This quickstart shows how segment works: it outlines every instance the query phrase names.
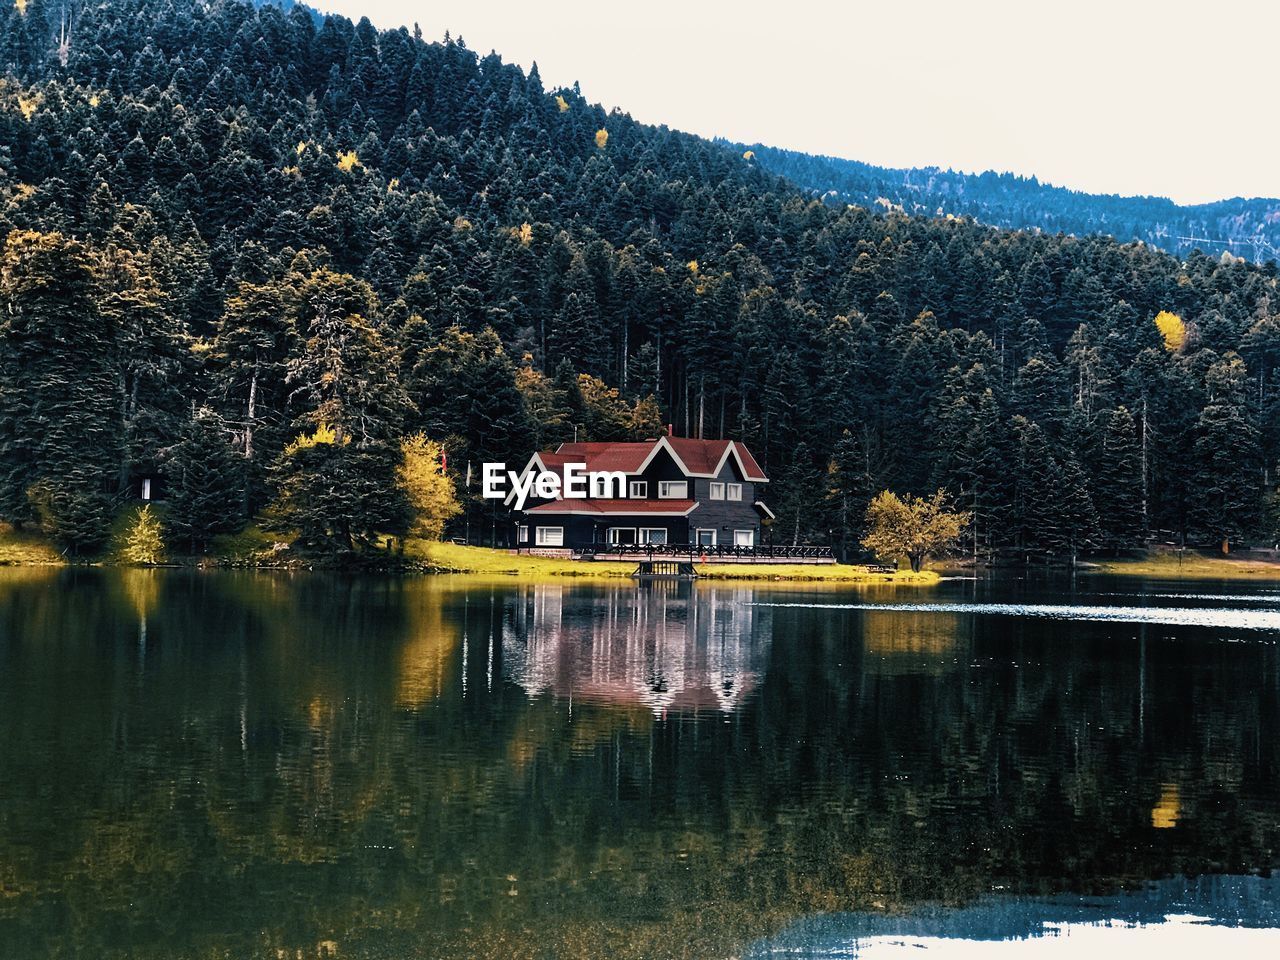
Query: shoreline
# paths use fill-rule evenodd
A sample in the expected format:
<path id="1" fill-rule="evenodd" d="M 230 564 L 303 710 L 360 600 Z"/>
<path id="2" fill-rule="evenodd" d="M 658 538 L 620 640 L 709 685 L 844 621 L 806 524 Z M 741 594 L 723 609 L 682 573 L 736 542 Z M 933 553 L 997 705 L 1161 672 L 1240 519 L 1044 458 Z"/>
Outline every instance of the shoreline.
<path id="1" fill-rule="evenodd" d="M 317 572 L 350 570 L 394 576 L 475 576 L 532 580 L 630 580 L 636 566 L 635 562 L 562 560 L 444 542 L 406 541 L 403 554 L 373 558 L 373 562 L 351 568 L 324 558 L 292 556 L 285 560 L 276 552 L 252 551 L 216 556 L 174 558 L 170 563 L 141 566 L 117 562 L 108 556 L 78 562 L 61 556 L 48 542 L 33 534 L 0 533 L 0 569 L 43 567 L 115 567 L 139 569 L 208 569 Z M 878 572 L 861 565 L 780 563 L 776 564 L 695 564 L 699 579 L 720 581 L 903 585 L 930 586 L 941 581 L 941 575 L 933 570 Z"/>
<path id="2" fill-rule="evenodd" d="M 1144 558 L 1090 561 L 1090 568 L 1081 572 L 1091 575 L 1103 575 L 1175 580 L 1227 580 L 1280 581 L 1280 563 L 1267 560 L 1207 556 L 1189 553 L 1182 557 L 1166 553 L 1154 553 Z"/>
<path id="3" fill-rule="evenodd" d="M 355 571 L 397 576 L 448 575 L 477 575 L 503 578 L 588 580 L 629 579 L 637 566 L 634 562 L 566 560 L 512 553 L 500 549 L 459 545 L 449 542 L 405 541 L 403 552 L 367 556 L 352 565 L 326 557 L 309 557 L 263 548 L 260 543 L 240 539 L 219 554 L 178 558 L 149 568 L 303 571 Z M 1159 552 L 1132 558 L 1093 558 L 1078 564 L 1075 575 L 1128 577 L 1162 580 L 1280 581 L 1280 561 Z M 950 571 L 958 570 L 944 562 L 916 574 L 907 569 L 885 574 L 857 564 L 695 564 L 699 579 L 722 581 L 858 584 L 935 585 Z M 0 567 L 133 567 L 115 560 L 110 553 L 86 561 L 64 558 L 48 540 L 38 534 L 0 529 Z M 989 575 L 1000 577 L 1001 567 L 987 569 Z M 1065 568 L 1046 568 L 1066 574 L 1072 572 Z"/>

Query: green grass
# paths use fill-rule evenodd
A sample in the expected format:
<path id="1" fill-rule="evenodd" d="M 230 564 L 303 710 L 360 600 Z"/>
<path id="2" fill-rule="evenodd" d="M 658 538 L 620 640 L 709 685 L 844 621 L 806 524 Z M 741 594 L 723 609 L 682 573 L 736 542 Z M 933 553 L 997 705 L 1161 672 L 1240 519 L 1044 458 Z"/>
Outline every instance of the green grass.
<path id="1" fill-rule="evenodd" d="M 210 545 L 208 556 L 214 560 L 242 562 L 258 560 L 274 555 L 275 544 L 281 542 L 290 542 L 292 537 L 268 531 L 255 523 L 250 523 L 239 532 L 232 534 L 224 534 L 214 537 Z"/>
<path id="2" fill-rule="evenodd" d="M 580 561 L 514 554 L 503 550 L 410 539 L 405 543 L 405 558 L 433 572 L 533 579 L 564 578 L 626 579 L 636 570 L 636 562 Z M 792 581 L 859 584 L 907 584 L 926 585 L 938 582 L 939 575 L 931 570 L 916 574 L 906 570 L 890 574 L 870 572 L 866 567 L 840 564 L 697 564 L 698 575 L 705 580 Z M 283 537 L 252 523 L 239 533 L 215 537 L 208 558 L 228 565 L 265 566 L 288 563 L 289 554 L 277 555 L 273 548 Z M 16 533 L 6 526 L 0 526 L 0 566 L 11 565 L 33 566 L 64 563 L 63 558 L 48 541 L 36 533 Z M 119 539 L 133 513 L 126 511 L 116 520 L 113 539 Z M 111 550 L 103 559 L 107 564 L 118 562 L 118 554 Z"/>
<path id="3" fill-rule="evenodd" d="M 513 554 L 503 550 L 417 540 L 406 542 L 405 553 L 437 571 L 497 576 L 515 576 L 527 578 L 562 577 L 617 578 L 630 576 L 636 570 L 637 562 L 582 561 Z M 916 574 L 906 570 L 891 574 L 873 573 L 864 567 L 839 564 L 697 564 L 696 568 L 700 578 L 722 580 L 793 580 L 840 583 L 896 583 L 929 584 L 938 582 L 939 575 L 929 570 Z"/>
<path id="4" fill-rule="evenodd" d="M 411 539 L 405 543 L 405 555 L 422 561 L 432 569 L 442 572 L 535 578 L 544 577 L 628 577 L 635 569 L 635 563 L 611 562 L 585 562 L 525 555 L 515 555 L 503 550 Z"/>
<path id="5" fill-rule="evenodd" d="M 0 525 L 0 566 L 31 566 L 63 564 L 65 561 L 56 548 L 45 538 L 38 534 L 27 532 L 17 532 L 7 525 Z"/>
<path id="6" fill-rule="evenodd" d="M 1166 553 L 1154 554 L 1145 558 L 1099 561 L 1093 573 L 1164 579 L 1280 580 L 1280 563 L 1225 557 L 1211 557 L 1188 552 L 1180 561 L 1176 554 Z"/>
<path id="7" fill-rule="evenodd" d="M 697 570 L 700 577 L 707 579 L 760 580 L 788 580 L 839 583 L 879 583 L 927 585 L 937 583 L 941 576 L 930 569 L 915 573 L 908 569 L 887 573 L 873 572 L 864 566 L 841 564 L 698 564 Z"/>

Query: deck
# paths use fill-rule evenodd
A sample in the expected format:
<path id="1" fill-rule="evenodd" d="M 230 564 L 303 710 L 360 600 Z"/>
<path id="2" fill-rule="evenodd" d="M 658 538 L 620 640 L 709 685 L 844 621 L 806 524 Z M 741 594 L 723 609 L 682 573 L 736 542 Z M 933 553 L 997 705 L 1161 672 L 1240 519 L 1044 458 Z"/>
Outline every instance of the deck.
<path id="1" fill-rule="evenodd" d="M 573 553 L 574 559 L 594 561 L 666 561 L 691 563 L 794 564 L 832 564 L 836 561 L 830 547 L 798 545 L 794 546 L 765 545 L 749 547 L 725 546 L 604 544 L 581 548 Z"/>

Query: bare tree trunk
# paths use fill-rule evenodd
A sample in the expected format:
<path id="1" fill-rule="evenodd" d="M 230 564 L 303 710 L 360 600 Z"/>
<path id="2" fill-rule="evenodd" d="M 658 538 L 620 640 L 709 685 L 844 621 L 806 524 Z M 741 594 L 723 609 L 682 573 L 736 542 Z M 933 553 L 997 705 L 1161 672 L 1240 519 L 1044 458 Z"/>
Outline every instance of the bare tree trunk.
<path id="1" fill-rule="evenodd" d="M 698 410 L 697 425 L 697 435 L 698 439 L 704 439 L 704 421 L 705 399 L 705 373 L 700 377 L 699 388 Z"/>
<path id="2" fill-rule="evenodd" d="M 1149 528 L 1148 505 L 1148 478 L 1149 474 L 1148 445 L 1148 401 L 1144 395 L 1142 407 L 1141 473 L 1143 532 L 1145 533 Z"/>
<path id="3" fill-rule="evenodd" d="M 256 412 L 256 399 L 258 379 L 258 372 L 255 364 L 251 381 L 248 401 L 247 420 L 245 430 L 245 448 L 244 455 L 245 459 L 252 460 L 253 456 L 253 435 Z"/>
<path id="4" fill-rule="evenodd" d="M 629 326 L 629 322 L 624 322 L 622 334 L 623 334 L 621 357 L 621 372 L 620 379 L 621 387 L 624 392 L 627 390 L 628 382 Z"/>

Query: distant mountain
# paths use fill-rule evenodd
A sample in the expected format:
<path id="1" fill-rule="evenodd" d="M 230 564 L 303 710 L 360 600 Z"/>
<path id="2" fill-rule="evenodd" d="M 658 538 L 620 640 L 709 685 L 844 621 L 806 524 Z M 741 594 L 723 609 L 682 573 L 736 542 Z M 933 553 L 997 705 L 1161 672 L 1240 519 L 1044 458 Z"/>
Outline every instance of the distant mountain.
<path id="1" fill-rule="evenodd" d="M 1107 234 L 1121 241 L 1139 240 L 1183 257 L 1197 249 L 1209 254 L 1231 253 L 1259 263 L 1280 258 L 1280 199 L 1233 199 L 1183 207 L 1165 198 L 1090 194 L 1042 183 L 1036 178 L 990 172 L 974 175 L 934 167 L 897 169 L 826 156 L 819 156 L 758 145 L 741 145 L 743 151 L 751 150 L 760 166 L 832 201 L 871 208 L 898 209 L 917 215 L 968 217 L 992 226 L 1076 235 Z"/>

